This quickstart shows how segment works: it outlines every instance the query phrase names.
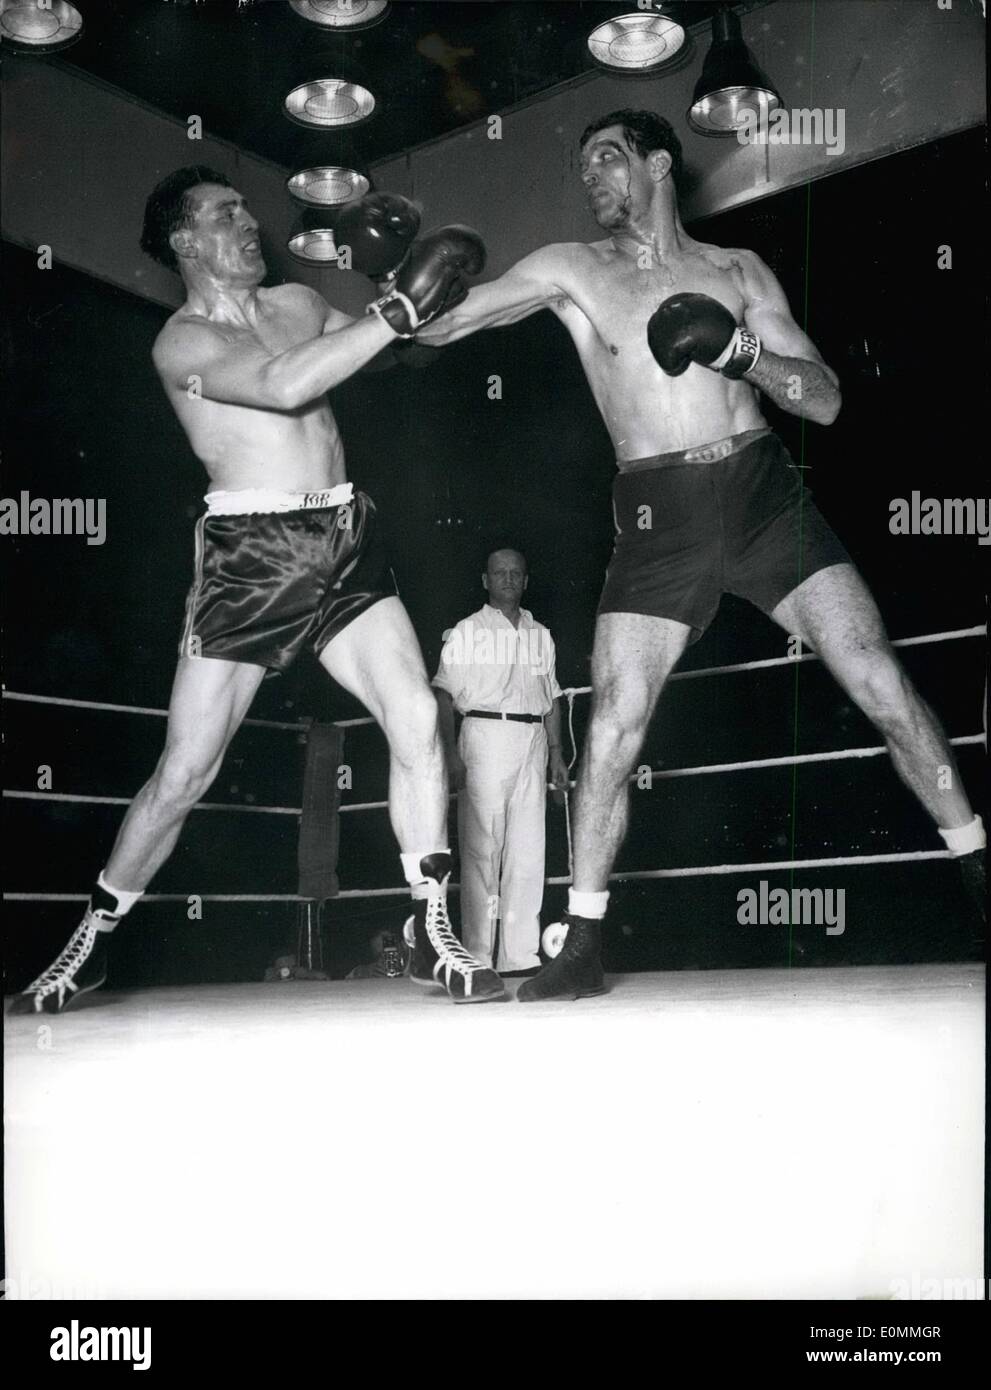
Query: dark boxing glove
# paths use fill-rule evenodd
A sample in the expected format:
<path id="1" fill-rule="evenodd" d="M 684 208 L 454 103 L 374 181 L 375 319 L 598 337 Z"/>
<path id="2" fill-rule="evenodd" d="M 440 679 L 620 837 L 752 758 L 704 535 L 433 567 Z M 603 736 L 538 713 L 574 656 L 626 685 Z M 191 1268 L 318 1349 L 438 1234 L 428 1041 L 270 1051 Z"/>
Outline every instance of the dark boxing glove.
<path id="1" fill-rule="evenodd" d="M 747 328 L 737 326 L 733 315 L 716 299 L 703 294 L 686 292 L 675 295 L 664 301 L 649 319 L 647 334 L 649 347 L 657 363 L 668 375 L 679 376 L 693 362 L 719 372 L 730 379 L 740 379 L 754 367 L 761 353 L 761 340 Z"/>
<path id="2" fill-rule="evenodd" d="M 391 276 L 402 263 L 419 229 L 420 215 L 415 205 L 402 196 L 383 193 L 371 193 L 345 207 L 339 215 L 334 230 L 335 245 L 339 248 L 350 247 L 352 268 L 377 280 Z"/>
<path id="3" fill-rule="evenodd" d="M 484 244 L 478 234 L 464 226 L 452 225 L 440 229 L 414 243 L 389 292 L 368 306 L 367 312 L 378 314 L 399 337 L 411 338 L 419 328 L 463 301 L 469 291 L 463 277 L 478 275 L 485 268 L 486 254 Z"/>

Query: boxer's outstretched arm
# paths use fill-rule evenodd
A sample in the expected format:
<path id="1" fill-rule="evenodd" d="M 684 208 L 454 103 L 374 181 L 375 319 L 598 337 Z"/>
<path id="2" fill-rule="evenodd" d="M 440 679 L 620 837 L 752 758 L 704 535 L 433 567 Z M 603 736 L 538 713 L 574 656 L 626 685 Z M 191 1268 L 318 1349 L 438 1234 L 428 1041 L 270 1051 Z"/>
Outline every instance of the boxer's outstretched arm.
<path id="1" fill-rule="evenodd" d="M 524 258 L 498 279 L 472 288 L 464 302 L 416 332 L 417 341 L 440 347 L 482 329 L 510 325 L 546 307 L 567 294 L 561 283 L 566 271 L 560 247 L 550 246 L 541 249 Z"/>
<path id="2" fill-rule="evenodd" d="M 232 343 L 218 325 L 195 319 L 173 321 L 165 327 L 155 345 L 152 358 L 166 387 L 182 391 L 196 390 L 204 399 L 270 410 L 289 411 L 308 404 L 356 372 L 395 338 L 393 331 L 376 317 L 370 317 L 338 327 L 325 327 L 322 334 L 280 353 L 273 353 L 248 337 L 237 337 Z"/>
<path id="3" fill-rule="evenodd" d="M 746 299 L 744 322 L 761 339 L 762 349 L 758 362 L 747 374 L 745 380 L 765 393 L 786 412 L 827 425 L 832 423 L 839 413 L 841 398 L 837 375 L 824 362 L 811 340 L 795 322 L 783 290 L 770 269 L 753 252 L 741 257 Z"/>

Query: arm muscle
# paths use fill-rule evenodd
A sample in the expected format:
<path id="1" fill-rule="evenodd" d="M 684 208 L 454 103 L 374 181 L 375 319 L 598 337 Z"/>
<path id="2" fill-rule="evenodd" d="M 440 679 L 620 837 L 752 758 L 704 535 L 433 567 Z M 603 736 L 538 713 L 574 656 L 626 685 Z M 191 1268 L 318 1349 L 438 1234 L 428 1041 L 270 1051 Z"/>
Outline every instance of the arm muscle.
<path id="1" fill-rule="evenodd" d="M 525 257 L 498 279 L 472 288 L 464 302 L 416 334 L 419 340 L 437 345 L 446 344 L 484 328 L 500 327 L 514 323 L 546 307 L 567 294 L 565 282 L 568 278 L 564 246 L 547 246 Z"/>

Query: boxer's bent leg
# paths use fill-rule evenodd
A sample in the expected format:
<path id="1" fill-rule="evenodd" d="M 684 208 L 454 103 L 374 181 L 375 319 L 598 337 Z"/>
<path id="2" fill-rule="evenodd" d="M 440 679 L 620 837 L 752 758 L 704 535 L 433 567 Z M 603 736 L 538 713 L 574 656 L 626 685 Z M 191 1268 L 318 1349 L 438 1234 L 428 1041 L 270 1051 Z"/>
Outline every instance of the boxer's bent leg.
<path id="1" fill-rule="evenodd" d="M 398 598 L 389 596 L 366 608 L 321 649 L 318 659 L 331 676 L 364 703 L 384 731 L 390 750 L 390 815 L 414 901 L 414 911 L 403 932 L 411 948 L 410 977 L 417 984 L 442 986 L 455 1003 L 485 1002 L 505 996 L 499 976 L 463 950 L 452 929 L 446 906 L 446 885 L 450 867 L 447 828 L 447 775 L 440 737 L 437 702 L 428 682 L 419 645 L 406 611 Z"/>
<path id="2" fill-rule="evenodd" d="M 975 819 L 957 770 L 952 750 L 935 714 L 916 691 L 889 642 L 878 608 L 864 581 L 851 564 L 835 564 L 817 571 L 788 594 L 769 614 L 788 633 L 797 635 L 817 654 L 850 697 L 881 732 L 896 770 L 940 828 L 950 830 L 970 824 Z"/>
<path id="3" fill-rule="evenodd" d="M 390 818 L 402 853 L 447 846 L 447 777 L 439 733 L 436 700 L 429 685 L 418 641 L 405 609 L 398 598 L 388 596 L 360 614 L 323 648 L 318 659 L 331 676 L 365 705 L 384 731 L 390 749 Z"/>
<path id="4" fill-rule="evenodd" d="M 598 616 L 592 658 L 592 697 L 591 714 L 580 765 L 572 814 L 573 824 L 574 891 L 581 893 L 603 892 L 625 833 L 628 817 L 629 779 L 663 684 L 684 652 L 693 628 L 675 620 L 621 612 L 607 612 Z"/>
<path id="5" fill-rule="evenodd" d="M 179 660 L 169 711 L 165 749 L 154 773 L 129 806 L 109 860 L 92 893 L 81 922 L 55 961 L 12 1002 L 12 1013 L 60 1013 L 103 984 L 107 973 L 109 936 L 171 852 L 188 813 L 216 776 L 224 751 L 245 714 L 265 670 L 261 667 L 206 658 Z"/>
<path id="6" fill-rule="evenodd" d="M 170 855 L 186 817 L 214 780 L 229 742 L 245 716 L 266 670 L 261 666 L 208 658 L 180 658 L 170 702 L 165 749 L 151 778 L 137 794 L 124 819 L 104 874 L 107 882 L 125 891 L 141 891 Z"/>

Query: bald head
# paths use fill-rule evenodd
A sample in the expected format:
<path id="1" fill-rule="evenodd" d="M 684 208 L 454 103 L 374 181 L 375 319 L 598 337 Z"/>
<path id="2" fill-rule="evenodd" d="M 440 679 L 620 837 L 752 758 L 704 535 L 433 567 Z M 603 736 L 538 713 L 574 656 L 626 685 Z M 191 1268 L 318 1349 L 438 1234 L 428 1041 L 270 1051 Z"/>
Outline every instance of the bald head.
<path id="1" fill-rule="evenodd" d="M 505 610 L 518 608 L 527 584 L 527 569 L 526 560 L 522 553 L 511 548 L 493 550 L 488 556 L 483 583 L 492 606 Z"/>

